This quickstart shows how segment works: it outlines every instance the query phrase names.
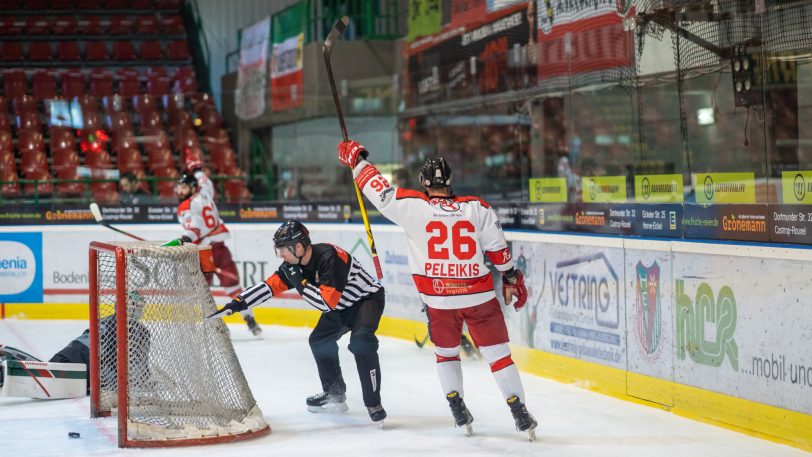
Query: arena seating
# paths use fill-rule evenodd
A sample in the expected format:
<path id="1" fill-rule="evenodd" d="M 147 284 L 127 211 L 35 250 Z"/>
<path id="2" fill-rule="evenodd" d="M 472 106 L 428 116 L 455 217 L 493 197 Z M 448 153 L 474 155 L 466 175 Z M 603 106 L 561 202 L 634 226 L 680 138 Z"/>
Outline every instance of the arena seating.
<path id="1" fill-rule="evenodd" d="M 95 180 L 105 170 L 132 172 L 142 178 L 157 178 L 153 189 L 142 183 L 146 191 L 154 191 L 157 198 L 174 201 L 174 182 L 188 160 L 199 160 L 209 165 L 227 201 L 251 199 L 222 119 L 209 94 L 200 93 L 181 11 L 183 0 L 0 0 L 0 71 L 2 75 L 0 102 L 0 195 L 1 199 L 62 198 L 91 198 L 97 201 L 115 202 L 118 198 L 116 182 Z M 83 166 L 94 180 L 90 183 L 79 175 Z M 20 179 L 40 181 L 20 185 Z"/>

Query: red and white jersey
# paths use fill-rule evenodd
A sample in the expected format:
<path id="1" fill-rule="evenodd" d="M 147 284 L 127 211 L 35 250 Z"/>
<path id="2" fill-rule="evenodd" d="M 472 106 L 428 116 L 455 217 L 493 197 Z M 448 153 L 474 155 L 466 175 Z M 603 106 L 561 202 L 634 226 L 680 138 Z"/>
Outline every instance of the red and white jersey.
<path id="1" fill-rule="evenodd" d="M 495 297 L 492 275 L 484 263 L 486 254 L 499 271 L 509 270 L 514 264 L 497 216 L 487 203 L 476 197 L 465 197 L 431 198 L 422 192 L 391 186 L 374 166 L 362 159 L 353 171 L 356 182 L 365 195 L 385 217 L 403 228 L 408 241 L 410 267 L 414 281 L 424 303 L 433 308 L 442 309 L 456 309 L 479 305 Z"/>
<path id="2" fill-rule="evenodd" d="M 218 210 L 214 202 L 214 187 L 211 181 L 202 171 L 197 171 L 194 175 L 198 183 L 198 191 L 182 202 L 178 207 L 178 219 L 184 230 L 182 234 L 192 239 L 193 243 L 205 246 L 215 242 L 220 242 L 229 238 L 229 233 L 219 214 Z"/>

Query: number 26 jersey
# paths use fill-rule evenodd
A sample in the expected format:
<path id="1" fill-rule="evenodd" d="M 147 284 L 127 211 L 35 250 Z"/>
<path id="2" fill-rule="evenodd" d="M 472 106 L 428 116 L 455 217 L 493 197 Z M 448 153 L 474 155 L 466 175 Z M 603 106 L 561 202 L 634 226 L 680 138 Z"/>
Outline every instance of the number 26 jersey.
<path id="1" fill-rule="evenodd" d="M 487 203 L 476 197 L 429 197 L 422 192 L 391 186 L 375 167 L 362 159 L 353 171 L 355 181 L 366 197 L 384 216 L 404 229 L 409 248 L 409 264 L 413 279 L 424 303 L 435 309 L 455 309 L 475 306 L 495 298 L 492 275 L 484 262 L 486 254 L 498 271 L 508 271 L 514 264 L 497 216 Z"/>

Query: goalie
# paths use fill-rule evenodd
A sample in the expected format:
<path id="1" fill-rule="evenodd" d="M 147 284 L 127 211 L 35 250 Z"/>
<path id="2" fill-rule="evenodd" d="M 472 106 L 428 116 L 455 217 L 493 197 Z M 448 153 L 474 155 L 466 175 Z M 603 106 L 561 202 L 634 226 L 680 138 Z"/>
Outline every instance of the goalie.
<path id="1" fill-rule="evenodd" d="M 309 337 L 309 343 L 316 362 L 323 391 L 306 399 L 308 410 L 315 413 L 347 411 L 344 382 L 339 361 L 337 340 L 345 334 L 351 332 L 349 349 L 354 355 L 362 387 L 364 403 L 373 422 L 380 423 L 387 416 L 382 406 L 380 393 L 381 377 L 376 333 L 384 308 L 384 289 L 347 251 L 330 244 L 311 244 L 308 229 L 298 221 L 286 221 L 274 234 L 274 244 L 277 256 L 284 260 L 277 272 L 261 282 L 243 291 L 227 305 L 208 318 L 217 318 L 246 310 L 288 290 L 294 288 L 300 293 L 306 302 L 323 313 Z"/>
<path id="2" fill-rule="evenodd" d="M 73 398 L 89 394 L 89 380 L 87 375 L 89 371 L 90 353 L 89 328 L 83 333 L 71 341 L 46 362 L 18 349 L 0 345 L 0 396 L 48 399 Z M 146 303 L 142 296 L 135 291 L 128 293 L 128 318 L 131 338 L 129 374 L 135 385 L 143 385 L 149 378 L 150 374 L 148 361 L 150 342 L 150 331 L 140 322 Z M 99 336 L 100 378 L 102 389 L 115 387 L 116 379 L 116 320 L 115 314 L 102 318 L 99 322 Z"/>

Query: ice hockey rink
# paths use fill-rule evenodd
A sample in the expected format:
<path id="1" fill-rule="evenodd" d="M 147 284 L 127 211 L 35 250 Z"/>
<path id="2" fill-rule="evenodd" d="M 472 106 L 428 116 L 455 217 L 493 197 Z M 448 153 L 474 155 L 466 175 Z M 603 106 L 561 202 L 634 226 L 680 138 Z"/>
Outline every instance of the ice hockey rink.
<path id="1" fill-rule="evenodd" d="M 381 337 L 382 399 L 389 416 L 383 431 L 370 421 L 362 402 L 353 358 L 346 348 L 347 336 L 341 342 L 342 365 L 348 388 L 349 413 L 341 415 L 317 415 L 306 411 L 304 398 L 319 391 L 318 377 L 307 342 L 308 329 L 265 325 L 262 340 L 252 336 L 243 325 L 230 325 L 232 340 L 254 395 L 273 431 L 269 436 L 243 442 L 186 448 L 123 450 L 117 447 L 115 418 L 89 419 L 89 398 L 50 401 L 15 398 L 0 398 L 0 447 L 3 456 L 75 456 L 194 455 L 198 457 L 226 455 L 257 456 L 412 456 L 417 455 L 470 456 L 647 456 L 704 456 L 771 457 L 810 456 L 801 450 L 677 416 L 665 411 L 624 401 L 528 374 L 523 375 L 529 409 L 541 423 L 535 443 L 514 430 L 510 413 L 499 394 L 485 361 L 464 359 L 465 399 L 475 419 L 473 437 L 465 437 L 460 429 L 454 427 L 435 372 L 433 351 L 429 347 L 419 348 L 412 342 Z M 86 321 L 45 321 L 0 319 L 0 341 L 46 359 L 87 328 Z M 80 439 L 69 439 L 68 432 L 80 432 Z"/>

